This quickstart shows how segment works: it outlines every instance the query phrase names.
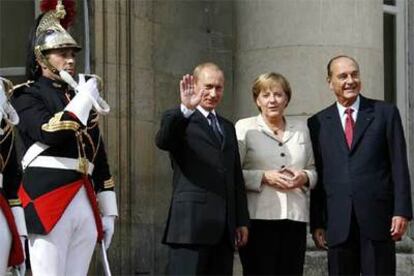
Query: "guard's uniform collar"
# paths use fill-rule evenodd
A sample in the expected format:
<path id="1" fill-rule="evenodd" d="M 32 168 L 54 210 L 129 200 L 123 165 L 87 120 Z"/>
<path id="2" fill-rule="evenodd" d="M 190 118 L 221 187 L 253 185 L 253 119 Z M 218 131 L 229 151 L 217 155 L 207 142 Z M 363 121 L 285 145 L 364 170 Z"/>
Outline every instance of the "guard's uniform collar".
<path id="1" fill-rule="evenodd" d="M 57 80 L 55 80 L 42 76 L 38 78 L 39 83 L 40 83 L 44 85 L 53 87 L 57 89 L 61 89 L 65 90 L 68 86 L 65 82 Z"/>

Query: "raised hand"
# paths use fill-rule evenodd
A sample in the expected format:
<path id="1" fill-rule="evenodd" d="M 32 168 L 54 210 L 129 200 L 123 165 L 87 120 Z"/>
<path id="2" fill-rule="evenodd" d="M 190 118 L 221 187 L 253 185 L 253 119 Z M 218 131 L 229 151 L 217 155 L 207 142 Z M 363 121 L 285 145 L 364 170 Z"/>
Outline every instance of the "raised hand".
<path id="1" fill-rule="evenodd" d="M 195 109 L 200 102 L 204 93 L 204 90 L 201 90 L 198 94 L 195 90 L 195 86 L 194 77 L 191 75 L 187 74 L 185 75 L 184 75 L 180 82 L 180 91 L 181 103 L 189 109 L 191 110 Z"/>

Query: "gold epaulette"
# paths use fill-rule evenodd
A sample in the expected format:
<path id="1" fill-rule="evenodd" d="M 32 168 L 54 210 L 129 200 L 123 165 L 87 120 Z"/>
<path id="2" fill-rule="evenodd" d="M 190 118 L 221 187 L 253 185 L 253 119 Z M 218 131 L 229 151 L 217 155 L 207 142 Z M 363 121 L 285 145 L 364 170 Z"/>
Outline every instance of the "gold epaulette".
<path id="1" fill-rule="evenodd" d="M 68 120 L 61 120 L 62 116 L 63 116 L 63 112 L 57 112 L 48 122 L 48 123 L 43 124 L 41 127 L 42 130 L 48 132 L 54 132 L 64 130 L 71 130 L 76 131 L 80 128 L 80 124 L 74 121 Z"/>

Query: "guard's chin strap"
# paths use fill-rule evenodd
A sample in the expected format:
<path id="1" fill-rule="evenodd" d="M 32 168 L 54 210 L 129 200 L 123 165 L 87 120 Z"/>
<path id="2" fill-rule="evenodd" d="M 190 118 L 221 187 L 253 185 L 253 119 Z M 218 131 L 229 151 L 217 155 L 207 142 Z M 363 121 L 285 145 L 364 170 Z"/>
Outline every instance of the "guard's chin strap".
<path id="1" fill-rule="evenodd" d="M 59 70 L 52 65 L 50 63 L 46 57 L 38 47 L 35 47 L 35 51 L 34 49 L 35 55 L 36 57 L 45 64 L 48 69 L 60 79 Z"/>

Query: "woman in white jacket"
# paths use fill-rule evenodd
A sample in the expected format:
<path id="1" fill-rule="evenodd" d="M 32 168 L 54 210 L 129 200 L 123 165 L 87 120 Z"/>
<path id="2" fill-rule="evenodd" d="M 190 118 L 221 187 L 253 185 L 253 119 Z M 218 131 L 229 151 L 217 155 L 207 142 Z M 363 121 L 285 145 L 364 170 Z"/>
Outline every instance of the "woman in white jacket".
<path id="1" fill-rule="evenodd" d="M 260 111 L 259 115 L 241 120 L 236 123 L 236 129 L 248 201 L 248 205 L 251 222 L 251 227 L 247 246 L 239 251 L 243 267 L 244 275 L 302 275 L 306 245 L 306 225 L 309 216 L 308 205 L 308 192 L 316 183 L 316 175 L 310 138 L 305 122 L 283 116 L 284 112 L 291 98 L 291 88 L 285 77 L 280 74 L 272 72 L 260 75 L 254 82 L 252 92 L 254 101 Z"/>

